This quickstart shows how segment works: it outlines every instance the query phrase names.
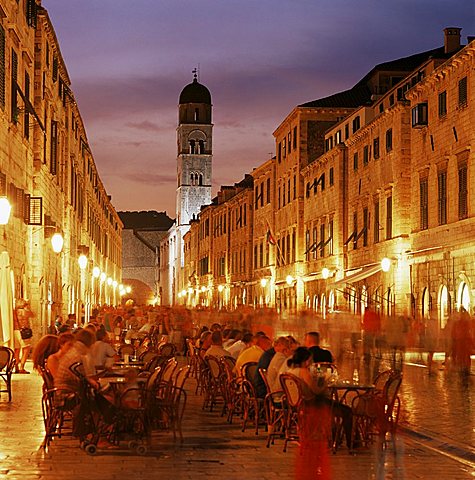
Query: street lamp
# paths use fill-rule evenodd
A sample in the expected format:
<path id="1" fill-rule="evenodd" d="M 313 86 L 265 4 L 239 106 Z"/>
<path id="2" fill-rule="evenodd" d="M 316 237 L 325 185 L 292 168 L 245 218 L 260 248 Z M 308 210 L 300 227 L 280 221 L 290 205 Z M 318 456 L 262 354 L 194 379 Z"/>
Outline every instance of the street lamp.
<path id="1" fill-rule="evenodd" d="M 82 271 L 83 270 L 86 268 L 88 263 L 88 259 L 86 255 L 82 254 L 78 257 L 78 261 L 79 267 Z"/>
<path id="2" fill-rule="evenodd" d="M 289 286 L 293 284 L 294 279 L 292 275 L 287 275 L 286 278 L 286 282 Z"/>
<path id="3" fill-rule="evenodd" d="M 325 279 L 325 280 L 329 278 L 330 274 L 330 270 L 328 268 L 324 267 L 322 270 L 321 274 L 323 279 Z"/>
<path id="4" fill-rule="evenodd" d="M 63 236 L 59 233 L 54 233 L 51 238 L 51 242 L 52 248 L 55 253 L 60 253 L 62 250 L 64 242 Z"/>
<path id="5" fill-rule="evenodd" d="M 8 223 L 11 211 L 11 207 L 10 203 L 7 198 L 8 197 L 0 197 L 0 225 L 5 225 Z"/>
<path id="6" fill-rule="evenodd" d="M 391 266 L 391 260 L 388 258 L 386 257 L 381 260 L 381 268 L 383 272 L 388 272 Z"/>
<path id="7" fill-rule="evenodd" d="M 260 280 L 260 284 L 262 288 L 265 288 L 267 286 L 267 282 L 268 282 L 266 278 L 263 278 Z"/>
<path id="8" fill-rule="evenodd" d="M 101 274 L 100 268 L 96 266 L 95 266 L 92 271 L 93 277 L 95 278 L 99 278 Z"/>
<path id="9" fill-rule="evenodd" d="M 218 286 L 218 292 L 220 292 L 220 293 L 224 290 L 224 286 L 221 284 L 219 285 Z"/>

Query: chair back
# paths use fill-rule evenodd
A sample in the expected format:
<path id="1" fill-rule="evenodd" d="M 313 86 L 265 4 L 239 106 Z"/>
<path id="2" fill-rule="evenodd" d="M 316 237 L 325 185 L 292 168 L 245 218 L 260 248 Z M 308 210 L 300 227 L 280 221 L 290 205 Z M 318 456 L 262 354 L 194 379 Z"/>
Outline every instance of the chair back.
<path id="1" fill-rule="evenodd" d="M 390 416 L 394 407 L 396 400 L 402 381 L 402 374 L 398 372 L 394 372 L 387 381 L 384 387 L 383 394 L 385 398 L 386 406 L 386 415 Z"/>
<path id="2" fill-rule="evenodd" d="M 227 364 L 231 370 L 231 371 L 234 370 L 236 364 L 236 360 L 235 358 L 228 355 L 224 356 L 223 355 L 222 360 L 223 364 Z"/>
<path id="3" fill-rule="evenodd" d="M 302 380 L 294 375 L 289 373 L 285 373 L 280 375 L 280 382 L 286 398 L 287 402 L 291 408 L 295 408 L 299 407 L 303 399 L 303 391 Z"/>
<path id="4" fill-rule="evenodd" d="M 267 369 L 261 368 L 259 368 L 259 373 L 265 385 L 266 389 L 266 393 L 268 394 L 272 392 L 271 388 L 269 384 L 267 372 Z"/>
<path id="5" fill-rule="evenodd" d="M 155 369 L 147 379 L 146 383 L 145 388 L 148 391 L 152 391 L 157 383 L 160 381 L 161 373 L 162 372 L 161 367 L 156 367 Z"/>
<path id="6" fill-rule="evenodd" d="M 390 369 L 387 369 L 377 374 L 375 378 L 374 379 L 373 383 L 375 387 L 375 391 L 383 391 L 386 384 L 389 379 L 394 373 L 394 371 Z"/>
<path id="7" fill-rule="evenodd" d="M 246 363 L 242 365 L 241 370 L 242 377 L 249 381 L 253 385 L 254 381 L 256 375 L 257 369 L 257 362 L 246 362 Z"/>
<path id="8" fill-rule="evenodd" d="M 152 351 L 146 351 L 138 358 L 145 364 L 147 364 L 149 361 L 157 356 L 157 353 Z"/>
<path id="9" fill-rule="evenodd" d="M 158 348 L 158 354 L 162 356 L 171 356 L 175 355 L 176 349 L 175 345 L 171 343 L 165 343 Z"/>
<path id="10" fill-rule="evenodd" d="M 209 366 L 212 377 L 216 380 L 217 379 L 221 376 L 222 372 L 222 370 L 220 362 L 218 358 L 214 356 L 210 355 L 209 355 L 205 357 L 205 359 Z"/>
<path id="11" fill-rule="evenodd" d="M 0 372 L 5 371 L 5 373 L 10 373 L 14 366 L 14 354 L 13 350 L 5 346 L 0 346 Z"/>
<path id="12" fill-rule="evenodd" d="M 190 373 L 191 366 L 190 365 L 186 365 L 178 370 L 177 375 L 176 373 L 175 379 L 174 386 L 180 388 L 181 390 L 184 386 L 185 382 L 188 377 Z"/>
<path id="13" fill-rule="evenodd" d="M 155 354 L 154 356 L 150 357 L 149 358 L 144 367 L 144 371 L 152 372 L 154 371 L 156 367 L 160 366 L 161 357 Z"/>
<path id="14" fill-rule="evenodd" d="M 42 378 L 44 383 L 43 388 L 46 391 L 54 388 L 54 380 L 50 370 L 45 367 L 40 367 L 40 374 Z"/>
<path id="15" fill-rule="evenodd" d="M 163 372 L 161 377 L 161 381 L 164 382 L 170 382 L 173 374 L 177 366 L 177 362 L 175 358 L 174 357 L 170 359 L 169 359 L 163 369 Z"/>

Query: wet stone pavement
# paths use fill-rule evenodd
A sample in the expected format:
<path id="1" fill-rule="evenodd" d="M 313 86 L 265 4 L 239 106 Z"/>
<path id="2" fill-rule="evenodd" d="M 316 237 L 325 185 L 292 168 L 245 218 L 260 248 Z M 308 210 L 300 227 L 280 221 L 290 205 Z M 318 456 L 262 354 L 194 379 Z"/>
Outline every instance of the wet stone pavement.
<path id="1" fill-rule="evenodd" d="M 216 412 L 202 411 L 202 398 L 194 395 L 195 380 L 191 379 L 188 383 L 190 396 L 184 421 L 184 444 L 174 443 L 170 433 L 154 434 L 151 452 L 142 457 L 117 447 L 100 449 L 95 456 L 90 456 L 80 449 L 76 440 L 68 438 L 55 439 L 46 452 L 39 448 L 43 434 L 41 407 L 41 378 L 34 373 L 30 375 L 15 375 L 13 381 L 13 400 L 10 404 L 5 393 L 0 398 L 0 479 L 102 479 L 205 479 L 247 480 L 294 479 L 294 460 L 299 451 L 297 444 L 291 444 L 286 453 L 282 453 L 282 441 L 278 440 L 268 450 L 265 446 L 265 434 L 263 430 L 257 437 L 250 427 L 243 433 L 237 418 L 231 426 Z M 474 463 L 461 457 L 463 452 L 470 453 L 474 440 L 474 393 L 473 376 L 464 384 L 457 378 L 438 370 L 434 376 L 429 376 L 425 368 L 405 365 L 403 387 L 401 394 L 403 405 L 401 423 L 404 428 L 397 438 L 395 452 L 391 446 L 379 458 L 373 450 L 363 450 L 352 456 L 344 447 L 334 455 L 329 454 L 332 479 L 471 479 L 475 478 Z M 455 448 L 451 457 L 449 449 L 440 449 L 441 444 Z M 314 479 L 324 478 L 315 473 Z"/>

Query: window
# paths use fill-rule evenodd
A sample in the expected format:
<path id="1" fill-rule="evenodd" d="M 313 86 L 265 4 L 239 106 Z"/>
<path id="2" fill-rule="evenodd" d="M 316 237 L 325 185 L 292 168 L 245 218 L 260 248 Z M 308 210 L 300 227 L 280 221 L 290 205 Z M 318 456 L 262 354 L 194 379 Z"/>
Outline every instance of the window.
<path id="1" fill-rule="evenodd" d="M 353 217 L 353 249 L 357 249 L 358 233 L 358 225 L 357 212 L 354 212 Z"/>
<path id="2" fill-rule="evenodd" d="M 325 227 L 325 223 L 321 223 L 320 226 L 320 257 L 324 257 L 325 253 L 325 240 L 326 242 L 325 233 L 326 229 Z"/>
<path id="3" fill-rule="evenodd" d="M 332 166 L 329 170 L 329 185 L 332 186 L 334 185 L 334 169 Z"/>
<path id="4" fill-rule="evenodd" d="M 335 145 L 337 145 L 342 142 L 341 134 L 341 130 L 338 130 L 335 135 Z"/>
<path id="5" fill-rule="evenodd" d="M 260 194 L 260 206 L 263 207 L 264 205 L 264 183 L 261 183 Z"/>
<path id="6" fill-rule="evenodd" d="M 316 259 L 317 257 L 317 251 L 316 246 L 318 242 L 317 229 L 317 227 L 314 227 L 313 230 L 313 238 L 312 242 L 313 247 L 312 252 L 313 250 L 313 259 Z"/>
<path id="7" fill-rule="evenodd" d="M 18 119 L 17 96 L 16 84 L 17 80 L 18 66 L 18 58 L 16 53 L 13 48 L 11 51 L 11 114 L 13 123 L 17 123 Z"/>
<path id="8" fill-rule="evenodd" d="M 468 98 L 467 93 L 467 77 L 463 77 L 458 83 L 458 105 L 461 107 L 466 106 Z"/>
<path id="9" fill-rule="evenodd" d="M 296 234 L 295 229 L 292 234 L 292 262 L 295 263 L 296 259 Z"/>
<path id="10" fill-rule="evenodd" d="M 438 96 L 438 113 L 439 117 L 444 117 L 447 113 L 447 98 L 446 91 L 442 91 Z"/>
<path id="11" fill-rule="evenodd" d="M 295 150 L 297 147 L 297 127 L 294 127 L 293 132 L 293 149 Z"/>
<path id="12" fill-rule="evenodd" d="M 333 219 L 329 221 L 328 228 L 328 253 L 329 255 L 333 255 Z"/>
<path id="13" fill-rule="evenodd" d="M 197 122 L 199 121 L 199 110 L 200 109 L 196 108 L 194 110 L 194 121 Z"/>
<path id="14" fill-rule="evenodd" d="M 282 206 L 285 206 L 286 204 L 286 183 L 284 179 L 282 186 Z"/>
<path id="15" fill-rule="evenodd" d="M 264 259 L 263 247 L 263 243 L 260 243 L 259 250 L 259 265 L 261 269 L 263 267 Z"/>
<path id="16" fill-rule="evenodd" d="M 349 124 L 346 124 L 344 128 L 345 130 L 345 139 L 348 139 L 349 137 Z"/>
<path id="17" fill-rule="evenodd" d="M 428 228 L 428 180 L 429 179 L 425 178 L 420 180 L 420 230 L 424 230 Z"/>
<path id="18" fill-rule="evenodd" d="M 368 244 L 368 226 L 369 222 L 368 209 L 366 206 L 363 210 L 363 246 L 367 246 Z"/>
<path id="19" fill-rule="evenodd" d="M 266 203 L 270 203 L 271 201 L 271 182 L 270 178 L 267 178 L 266 185 Z"/>
<path id="20" fill-rule="evenodd" d="M 307 228 L 305 235 L 305 260 L 308 261 L 309 259 L 310 240 L 310 232 Z"/>
<path id="21" fill-rule="evenodd" d="M 30 135 L 29 128 L 30 130 L 30 116 L 29 112 L 25 107 L 24 118 L 24 135 L 26 139 L 28 139 Z M 27 72 L 25 72 L 24 89 L 24 94 L 26 99 L 29 100 L 30 94 L 30 78 Z"/>
<path id="22" fill-rule="evenodd" d="M 254 247 L 254 268 L 257 269 L 258 267 L 258 247 L 256 244 Z"/>
<path id="23" fill-rule="evenodd" d="M 295 201 L 297 194 L 297 190 L 296 179 L 296 175 L 294 175 L 293 178 L 293 198 Z"/>
<path id="24" fill-rule="evenodd" d="M 438 173 L 438 219 L 439 225 L 447 224 L 447 172 L 443 171 Z"/>
<path id="25" fill-rule="evenodd" d="M 290 203 L 291 201 L 291 181 L 289 177 L 287 184 L 288 184 L 287 193 L 287 202 Z"/>
<path id="26" fill-rule="evenodd" d="M 53 83 L 54 82 L 56 82 L 58 78 L 58 61 L 57 57 L 53 57 L 52 76 Z"/>
<path id="27" fill-rule="evenodd" d="M 282 154 L 283 158 L 286 158 L 286 151 L 287 153 L 286 144 L 286 138 L 284 137 L 282 141 Z"/>
<path id="28" fill-rule="evenodd" d="M 6 53 L 5 44 L 5 31 L 0 24 L 0 106 L 5 107 L 6 100 L 5 97 L 6 92 L 5 89 L 5 51 Z"/>
<path id="29" fill-rule="evenodd" d="M 420 103 L 413 107 L 411 112 L 412 116 L 412 127 L 426 126 L 428 123 L 428 106 L 427 102 L 423 102 L 425 103 Z"/>
<path id="30" fill-rule="evenodd" d="M 306 198 L 309 198 L 310 192 L 310 184 L 311 183 L 307 182 L 306 187 Z"/>
<path id="31" fill-rule="evenodd" d="M 375 201 L 374 206 L 374 228 L 373 233 L 374 243 L 378 243 L 380 239 L 380 234 L 379 236 L 380 230 L 380 208 L 379 201 Z"/>
<path id="32" fill-rule="evenodd" d="M 357 116 L 353 119 L 352 125 L 352 129 L 353 133 L 354 133 L 360 129 L 360 118 L 361 117 Z"/>
<path id="33" fill-rule="evenodd" d="M 365 145 L 363 151 L 363 165 L 367 165 L 369 161 L 369 146 L 367 145 Z"/>
<path id="34" fill-rule="evenodd" d="M 374 159 L 378 159 L 380 155 L 379 146 L 379 137 L 376 137 L 373 141 L 373 153 Z"/>
<path id="35" fill-rule="evenodd" d="M 388 129 L 386 132 L 386 152 L 390 152 L 392 150 L 393 146 L 393 140 L 392 129 Z"/>
<path id="36" fill-rule="evenodd" d="M 57 123 L 56 121 L 51 121 L 51 132 L 50 155 L 50 173 L 55 176 L 57 172 L 57 144 L 58 140 Z"/>
<path id="37" fill-rule="evenodd" d="M 258 208 L 259 202 L 259 197 L 258 193 L 259 189 L 257 185 L 255 188 L 255 210 L 259 209 Z"/>
<path id="38" fill-rule="evenodd" d="M 288 153 L 290 154 L 292 150 L 291 143 L 291 134 L 289 131 L 287 139 L 288 149 Z"/>
<path id="39" fill-rule="evenodd" d="M 392 237 L 392 196 L 391 196 L 386 199 L 386 239 L 391 239 Z"/>
<path id="40" fill-rule="evenodd" d="M 353 169 L 356 170 L 358 169 L 358 152 L 355 152 L 353 156 Z"/>
<path id="41" fill-rule="evenodd" d="M 278 162 L 281 163 L 282 150 L 282 146 L 280 142 L 279 141 L 278 148 Z"/>
<path id="42" fill-rule="evenodd" d="M 459 213 L 459 219 L 465 219 L 468 215 L 468 196 L 467 173 L 467 164 L 458 167 L 458 191 L 459 209 L 458 207 Z"/>

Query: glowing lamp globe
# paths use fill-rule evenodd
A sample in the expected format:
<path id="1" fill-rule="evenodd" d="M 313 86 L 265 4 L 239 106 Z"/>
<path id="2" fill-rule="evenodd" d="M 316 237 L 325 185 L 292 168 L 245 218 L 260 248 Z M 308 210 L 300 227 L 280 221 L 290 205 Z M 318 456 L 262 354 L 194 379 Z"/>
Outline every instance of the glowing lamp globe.
<path id="1" fill-rule="evenodd" d="M 107 279 L 107 283 L 110 287 L 112 285 L 113 281 L 111 277 L 108 277 Z"/>
<path id="2" fill-rule="evenodd" d="M 260 284 L 262 288 L 265 288 L 267 284 L 267 280 L 266 278 L 262 278 L 260 281 Z"/>
<path id="3" fill-rule="evenodd" d="M 64 240 L 61 234 L 59 233 L 55 233 L 51 238 L 51 242 L 52 248 L 55 253 L 60 253 L 62 250 L 64 242 Z"/>
<path id="4" fill-rule="evenodd" d="M 218 291 L 221 292 L 224 290 L 224 286 L 222 285 L 218 285 Z"/>
<path id="5" fill-rule="evenodd" d="M 11 211 L 11 207 L 10 203 L 6 197 L 1 197 L 0 200 L 0 223 L 1 225 L 5 225 L 8 223 Z"/>
<path id="6" fill-rule="evenodd" d="M 88 259 L 84 254 L 81 254 L 78 258 L 78 263 L 81 270 L 83 270 L 87 267 Z"/>
<path id="7" fill-rule="evenodd" d="M 98 268 L 100 267 L 95 266 L 92 271 L 92 272 L 94 278 L 99 278 L 101 273 L 100 269 Z"/>
<path id="8" fill-rule="evenodd" d="M 125 288 L 126 292 L 127 293 L 131 293 L 131 288 L 132 287 L 128 286 Z"/>
<path id="9" fill-rule="evenodd" d="M 324 267 L 322 270 L 321 274 L 323 279 L 328 279 L 330 275 L 330 270 L 328 268 Z"/>
<path id="10" fill-rule="evenodd" d="M 100 276 L 100 280 L 102 284 L 106 279 L 107 276 L 106 276 L 105 272 L 101 272 Z"/>
<path id="11" fill-rule="evenodd" d="M 383 272 L 388 272 L 391 266 L 391 261 L 390 259 L 385 257 L 385 258 L 382 259 L 381 264 L 381 268 Z"/>
<path id="12" fill-rule="evenodd" d="M 291 285 L 293 283 L 294 277 L 293 279 L 292 275 L 287 275 L 286 279 L 286 283 L 289 285 Z"/>

